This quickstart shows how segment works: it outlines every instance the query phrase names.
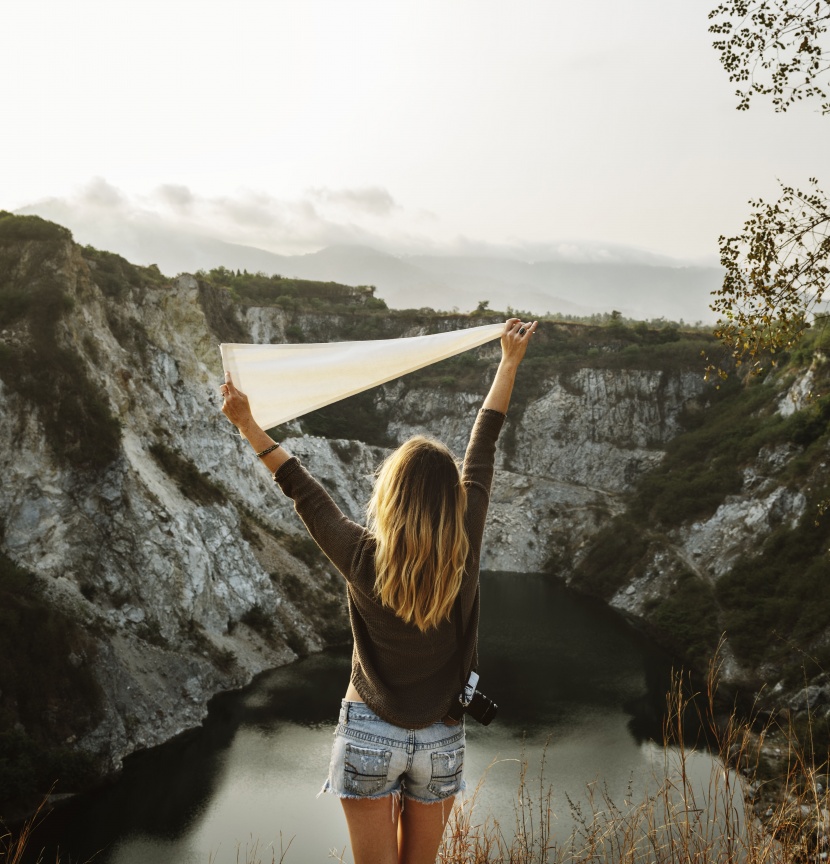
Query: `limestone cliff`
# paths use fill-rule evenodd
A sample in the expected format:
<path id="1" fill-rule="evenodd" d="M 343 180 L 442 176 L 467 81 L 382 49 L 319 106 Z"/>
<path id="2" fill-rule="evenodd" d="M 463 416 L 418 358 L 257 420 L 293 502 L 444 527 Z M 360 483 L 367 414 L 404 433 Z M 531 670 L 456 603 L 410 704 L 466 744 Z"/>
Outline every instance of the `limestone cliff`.
<path id="1" fill-rule="evenodd" d="M 3 554 L 35 583 L 44 603 L 80 626 L 84 638 L 67 663 L 88 673 L 96 703 L 76 728 L 28 716 L 11 692 L 0 692 L 0 719 L 25 736 L 33 725 L 74 749 L 96 754 L 112 769 L 130 751 L 157 743 L 200 721 L 214 692 L 242 685 L 259 671 L 348 638 L 342 581 L 306 536 L 296 515 L 220 413 L 220 341 L 304 341 L 408 335 L 482 322 L 420 310 L 386 315 L 366 291 L 346 289 L 337 306 L 243 301 L 208 277 L 183 275 L 169 283 L 156 272 L 74 244 L 69 237 L 18 220 L 14 231 L 0 229 L 0 506 Z M 654 469 L 691 414 L 706 412 L 712 393 L 698 371 L 696 339 L 668 330 L 625 331 L 549 323 L 541 332 L 525 365 L 502 441 L 482 561 L 486 569 L 517 571 L 553 570 L 576 584 L 595 537 L 628 511 L 632 491 Z M 459 455 L 494 369 L 498 348 L 492 345 L 353 399 L 342 411 L 306 418 L 279 430 L 288 449 L 307 463 L 349 515 L 359 520 L 382 449 L 419 431 L 444 439 Z M 794 452 L 777 445 L 746 465 L 742 489 L 706 519 L 680 524 L 668 541 L 631 567 L 607 599 L 636 616 L 649 617 L 649 599 L 668 592 L 679 560 L 710 581 L 774 525 L 790 524 L 805 511 L 805 494 L 768 476 L 771 466 L 787 463 Z M 46 327 L 39 299 L 51 296 L 54 315 Z"/>

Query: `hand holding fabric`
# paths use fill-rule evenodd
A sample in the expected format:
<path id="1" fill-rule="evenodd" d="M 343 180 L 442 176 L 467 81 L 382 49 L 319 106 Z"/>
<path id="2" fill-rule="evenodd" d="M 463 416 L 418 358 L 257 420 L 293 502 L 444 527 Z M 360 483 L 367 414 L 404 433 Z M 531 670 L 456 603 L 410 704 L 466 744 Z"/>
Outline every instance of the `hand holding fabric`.
<path id="1" fill-rule="evenodd" d="M 233 383 L 230 372 L 225 372 L 225 382 L 220 389 L 224 401 L 221 409 L 230 422 L 243 433 L 254 422 L 247 396 L 236 388 Z"/>
<path id="2" fill-rule="evenodd" d="M 505 324 L 505 328 L 501 338 L 502 355 L 503 361 L 517 366 L 524 358 L 528 343 L 538 325 L 538 321 L 524 324 L 517 318 L 510 318 Z"/>

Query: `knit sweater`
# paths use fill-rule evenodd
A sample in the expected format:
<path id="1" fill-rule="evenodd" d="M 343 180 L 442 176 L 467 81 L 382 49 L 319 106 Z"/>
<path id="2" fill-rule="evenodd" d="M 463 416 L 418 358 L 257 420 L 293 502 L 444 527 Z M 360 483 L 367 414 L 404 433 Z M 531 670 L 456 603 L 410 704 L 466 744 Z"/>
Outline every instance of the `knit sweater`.
<path id="1" fill-rule="evenodd" d="M 349 612 L 354 643 L 351 680 L 367 705 L 381 718 L 399 727 L 411 729 L 423 728 L 443 718 L 460 692 L 464 683 L 457 648 L 456 614 L 459 604 L 454 605 L 450 619 L 425 632 L 399 618 L 391 609 L 382 605 L 375 595 L 374 538 L 366 528 L 347 518 L 316 479 L 304 468 L 295 456 L 278 468 L 274 478 L 286 495 L 293 499 L 296 510 L 314 540 L 346 580 Z M 469 546 L 460 592 L 462 645 L 461 660 L 466 671 L 477 668 L 477 640 L 479 617 L 479 574 L 480 552 L 494 468 L 495 444 L 505 418 L 501 412 L 483 408 L 478 415 L 469 441 L 462 470 L 462 480 L 467 492 L 465 523 Z"/>

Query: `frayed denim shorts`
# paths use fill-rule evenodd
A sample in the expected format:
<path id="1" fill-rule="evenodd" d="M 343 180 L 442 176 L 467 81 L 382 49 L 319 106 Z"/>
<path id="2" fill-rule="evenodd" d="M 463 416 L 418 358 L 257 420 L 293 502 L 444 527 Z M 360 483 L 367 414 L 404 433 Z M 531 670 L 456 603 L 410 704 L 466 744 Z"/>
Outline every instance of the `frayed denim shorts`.
<path id="1" fill-rule="evenodd" d="M 463 721 L 454 727 L 440 721 L 422 729 L 406 729 L 395 726 L 381 719 L 364 703 L 343 700 L 333 747 L 328 777 L 322 790 L 343 798 L 380 798 L 395 794 L 422 803 L 436 803 L 452 797 L 464 789 L 463 768 L 465 748 L 465 735 Z"/>

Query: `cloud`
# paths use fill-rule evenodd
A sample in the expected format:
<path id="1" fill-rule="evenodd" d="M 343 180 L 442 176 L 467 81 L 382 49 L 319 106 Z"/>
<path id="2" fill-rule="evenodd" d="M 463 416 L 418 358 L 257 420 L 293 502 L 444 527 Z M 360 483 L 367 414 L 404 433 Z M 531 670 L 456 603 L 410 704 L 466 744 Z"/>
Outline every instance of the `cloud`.
<path id="1" fill-rule="evenodd" d="M 176 213 L 181 215 L 185 215 L 189 213 L 195 201 L 195 196 L 189 188 L 183 185 L 175 184 L 163 184 L 156 189 L 153 196 L 161 203 L 167 206 Z"/>
<path id="2" fill-rule="evenodd" d="M 327 187 L 318 187 L 309 189 L 308 194 L 314 200 L 324 204 L 342 208 L 346 210 L 369 213 L 373 215 L 388 215 L 398 207 L 393 197 L 385 188 L 378 186 L 367 186 L 362 187 L 339 189 L 331 189 Z"/>
<path id="3" fill-rule="evenodd" d="M 500 243 L 450 233 L 437 215 L 421 210 L 410 210 L 397 203 L 389 191 L 380 186 L 342 188 L 314 187 L 295 199 L 279 198 L 261 190 L 241 189 L 230 195 L 205 196 L 182 184 L 162 184 L 143 196 L 131 195 L 98 176 L 68 197 L 44 199 L 17 211 L 49 218 L 71 228 L 78 241 L 117 252 L 139 263 L 147 263 L 147 237 L 152 234 L 156 248 L 164 236 L 167 249 L 202 238 L 255 247 L 279 254 L 304 254 L 335 245 L 362 245 L 400 256 L 424 254 L 478 256 L 525 261 L 553 261 L 661 264 L 682 263 L 639 249 L 600 243 L 572 242 L 531 243 L 515 237 Z"/>
<path id="4" fill-rule="evenodd" d="M 97 176 L 68 196 L 45 198 L 21 208 L 16 212 L 35 214 L 67 226 L 79 243 L 115 252 L 138 264 L 156 263 L 168 274 L 224 263 L 205 255 L 205 249 L 219 249 L 222 242 L 251 247 L 282 255 L 307 254 L 329 246 L 346 245 L 369 246 L 395 255 L 407 251 L 433 251 L 440 242 L 421 231 L 425 220 L 420 212 L 410 213 L 395 203 L 390 193 L 378 186 L 352 189 L 316 189 L 294 199 L 279 198 L 263 191 L 243 189 L 228 195 L 205 196 L 182 184 L 161 184 L 145 195 L 132 195 Z"/>
<path id="5" fill-rule="evenodd" d="M 79 197 L 80 203 L 84 206 L 106 210 L 122 210 L 128 206 L 128 199 L 123 192 L 109 183 L 103 177 L 94 177 L 80 192 Z"/>

